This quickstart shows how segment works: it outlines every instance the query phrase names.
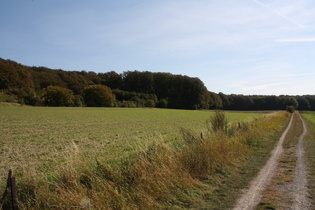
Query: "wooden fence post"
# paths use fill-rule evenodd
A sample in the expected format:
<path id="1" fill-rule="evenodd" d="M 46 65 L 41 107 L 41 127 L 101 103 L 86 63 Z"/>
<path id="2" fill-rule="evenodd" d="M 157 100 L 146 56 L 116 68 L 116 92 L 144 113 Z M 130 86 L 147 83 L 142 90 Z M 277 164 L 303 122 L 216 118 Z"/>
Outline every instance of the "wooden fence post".
<path id="1" fill-rule="evenodd" d="M 12 209 L 14 210 L 18 210 L 17 198 L 17 194 L 16 187 L 15 177 L 12 177 L 11 180 L 11 193 L 12 205 Z"/>
<path id="2" fill-rule="evenodd" d="M 1 207 L 0 205 L 1 209 L 5 201 L 5 199 L 8 193 L 9 189 L 11 185 L 11 181 L 12 171 L 10 168 L 8 175 L 6 187 L 2 197 L 0 201 L 0 202 Z"/>
<path id="3" fill-rule="evenodd" d="M 2 197 L 0 201 L 0 208 L 1 210 L 4 204 L 5 200 L 5 199 L 7 195 L 9 190 L 11 191 L 11 199 L 12 209 L 14 210 L 18 210 L 17 198 L 17 194 L 16 187 L 15 177 L 12 177 L 12 171 L 10 168 L 8 175 L 7 184 L 4 192 Z"/>

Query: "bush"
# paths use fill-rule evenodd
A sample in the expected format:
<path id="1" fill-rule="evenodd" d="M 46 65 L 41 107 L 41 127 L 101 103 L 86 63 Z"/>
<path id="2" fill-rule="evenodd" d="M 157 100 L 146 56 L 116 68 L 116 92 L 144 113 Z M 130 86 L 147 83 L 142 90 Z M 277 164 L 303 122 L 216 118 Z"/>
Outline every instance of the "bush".
<path id="1" fill-rule="evenodd" d="M 295 109 L 295 106 L 291 105 L 287 105 L 286 107 L 286 111 L 288 111 L 290 113 L 294 113 Z"/>
<path id="2" fill-rule="evenodd" d="M 137 106 L 135 102 L 133 101 L 123 101 L 120 103 L 120 107 L 127 108 L 137 108 Z"/>
<path id="3" fill-rule="evenodd" d="M 214 131 L 216 132 L 221 131 L 226 133 L 227 131 L 228 125 L 228 121 L 226 117 L 224 112 L 222 111 L 217 110 L 214 114 L 210 119 L 210 128 Z"/>
<path id="4" fill-rule="evenodd" d="M 16 102 L 16 98 L 15 100 L 14 96 L 9 95 L 4 92 L 0 91 L 0 102 Z"/>
<path id="5" fill-rule="evenodd" d="M 45 92 L 45 94 L 43 96 L 45 105 L 50 106 L 73 106 L 74 104 L 74 96 L 72 91 L 68 89 L 60 87 L 54 86 L 49 86 L 44 90 Z"/>
<path id="6" fill-rule="evenodd" d="M 83 97 L 80 95 L 76 95 L 74 98 L 74 106 L 77 107 L 81 107 L 85 106 Z"/>
<path id="7" fill-rule="evenodd" d="M 159 100 L 156 104 L 156 107 L 159 108 L 167 108 L 168 106 L 168 101 L 165 99 L 161 99 L 163 100 Z"/>
<path id="8" fill-rule="evenodd" d="M 298 106 L 298 101 L 294 98 L 296 97 L 288 97 L 284 99 L 284 103 L 286 110 L 290 112 L 291 113 L 293 113 L 296 108 L 297 110 Z"/>
<path id="9" fill-rule="evenodd" d="M 148 107 L 151 108 L 155 107 L 155 103 L 154 100 L 150 99 L 146 101 L 144 105 L 146 106 L 144 107 Z"/>
<path id="10" fill-rule="evenodd" d="M 112 91 L 109 87 L 102 85 L 92 85 L 90 86 L 85 88 L 84 91 L 84 100 L 87 106 L 92 107 L 113 107 L 115 103 L 115 95 L 113 95 Z"/>

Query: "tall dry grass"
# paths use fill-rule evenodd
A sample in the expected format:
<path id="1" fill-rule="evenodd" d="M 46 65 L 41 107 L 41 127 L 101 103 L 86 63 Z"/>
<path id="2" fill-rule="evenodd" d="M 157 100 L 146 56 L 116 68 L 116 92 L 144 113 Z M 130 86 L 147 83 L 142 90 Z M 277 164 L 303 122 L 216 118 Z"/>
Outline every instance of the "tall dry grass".
<path id="1" fill-rule="evenodd" d="M 125 209 L 138 209 L 187 208 L 198 207 L 204 198 L 202 180 L 220 174 L 238 160 L 259 147 L 261 141 L 276 132 L 280 132 L 279 128 L 286 123 L 289 117 L 284 111 L 258 118 L 250 122 L 238 125 L 230 125 L 224 122 L 224 131 L 209 129 L 209 132 L 201 136 L 196 136 L 188 130 L 182 129 L 183 136 L 185 140 L 184 145 L 179 148 L 171 148 L 165 144 L 153 144 L 145 151 L 141 152 L 135 156 L 111 164 L 98 161 L 91 162 L 81 155 L 77 146 L 72 148 L 73 152 L 69 153 L 67 160 L 53 173 L 34 177 L 26 173 L 18 177 L 18 201 L 21 209 Z"/>

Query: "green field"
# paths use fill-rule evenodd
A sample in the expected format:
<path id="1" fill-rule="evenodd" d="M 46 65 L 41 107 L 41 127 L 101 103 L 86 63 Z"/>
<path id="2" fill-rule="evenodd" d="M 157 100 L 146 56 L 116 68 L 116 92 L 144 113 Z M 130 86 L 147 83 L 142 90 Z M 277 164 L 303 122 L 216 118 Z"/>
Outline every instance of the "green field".
<path id="1" fill-rule="evenodd" d="M 65 209 L 80 208 L 86 204 L 96 209 L 136 209 L 140 207 L 145 209 L 168 208 L 203 208 L 226 209 L 232 207 L 239 192 L 255 175 L 268 158 L 269 154 L 287 123 L 290 115 L 284 111 L 266 115 L 267 112 L 224 112 L 229 122 L 222 130 L 208 129 L 210 118 L 222 114 L 222 112 L 160 109 L 92 108 L 65 108 L 14 106 L 0 106 L 0 167 L 1 178 L 0 189 L 4 189 L 8 170 L 12 168 L 17 180 L 19 205 L 23 209 Z M 201 132 L 204 138 L 199 138 Z"/>
<path id="2" fill-rule="evenodd" d="M 160 141 L 167 142 L 174 146 L 181 144 L 182 138 L 180 131 L 181 127 L 190 130 L 196 134 L 207 131 L 207 126 L 206 121 L 211 117 L 212 111 L 200 111 L 157 109 L 135 109 L 113 108 L 63 108 L 31 107 L 25 106 L 23 107 L 0 107 L 0 134 L 1 138 L 0 145 L 0 173 L 2 177 L 6 174 L 9 168 L 20 169 L 37 172 L 49 170 L 62 162 L 70 155 L 79 152 L 87 158 L 93 159 L 96 157 L 102 160 L 112 160 L 126 156 L 144 149 L 150 144 L 156 141 Z M 227 116 L 231 122 L 236 122 L 250 119 L 257 116 L 261 115 L 261 113 L 246 113 L 228 112 Z"/>
<path id="3" fill-rule="evenodd" d="M 305 117 L 303 118 L 306 118 L 311 125 L 313 130 L 315 129 L 315 112 L 313 111 L 306 111 L 308 112 L 304 112 L 301 114 Z"/>
<path id="4" fill-rule="evenodd" d="M 315 136 L 315 112 L 308 111 L 303 113 L 303 117 L 307 120 L 308 126 L 309 131 L 305 139 L 305 152 L 306 160 L 308 168 L 308 178 L 309 192 L 311 197 L 315 199 L 315 155 L 314 151 L 315 147 L 315 140 L 314 142 Z"/>

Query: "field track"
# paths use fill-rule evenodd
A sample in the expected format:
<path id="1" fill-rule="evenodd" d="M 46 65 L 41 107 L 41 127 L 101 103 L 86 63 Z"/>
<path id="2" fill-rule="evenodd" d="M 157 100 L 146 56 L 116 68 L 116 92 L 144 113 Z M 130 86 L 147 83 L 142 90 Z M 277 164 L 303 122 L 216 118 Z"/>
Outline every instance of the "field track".
<path id="1" fill-rule="evenodd" d="M 307 128 L 305 122 L 299 113 L 292 115 L 290 122 L 286 129 L 283 133 L 274 149 L 270 158 L 266 164 L 261 170 L 256 178 L 251 183 L 248 189 L 245 190 L 234 208 L 235 210 L 248 209 L 255 209 L 258 204 L 266 204 L 264 203 L 260 203 L 262 199 L 269 201 L 276 198 L 269 199 L 264 197 L 270 197 L 270 195 L 264 195 L 272 191 L 276 193 L 271 195 L 272 197 L 279 196 L 278 200 L 285 203 L 280 205 L 286 209 L 312 209 L 311 202 L 308 195 L 307 180 L 307 171 L 304 159 L 304 149 L 303 145 L 305 136 L 307 132 Z M 281 190 L 274 190 L 275 184 L 279 183 L 279 178 L 284 179 L 283 177 L 279 168 L 279 161 L 288 162 L 286 168 L 290 168 L 289 164 L 293 161 L 282 160 L 283 156 L 284 150 L 288 150 L 283 145 L 284 142 L 290 129 L 296 129 L 292 126 L 293 122 L 302 125 L 303 130 L 302 134 L 300 134 L 296 145 L 294 145 L 295 152 L 289 154 L 296 157 L 295 166 L 295 173 L 291 175 L 292 181 L 284 186 Z M 289 203 L 283 196 L 286 195 L 289 199 Z M 270 185 L 272 189 L 266 190 Z M 287 181 L 281 180 L 281 184 Z M 288 159 L 288 156 L 284 157 Z M 278 179 L 275 182 L 274 179 Z"/>

